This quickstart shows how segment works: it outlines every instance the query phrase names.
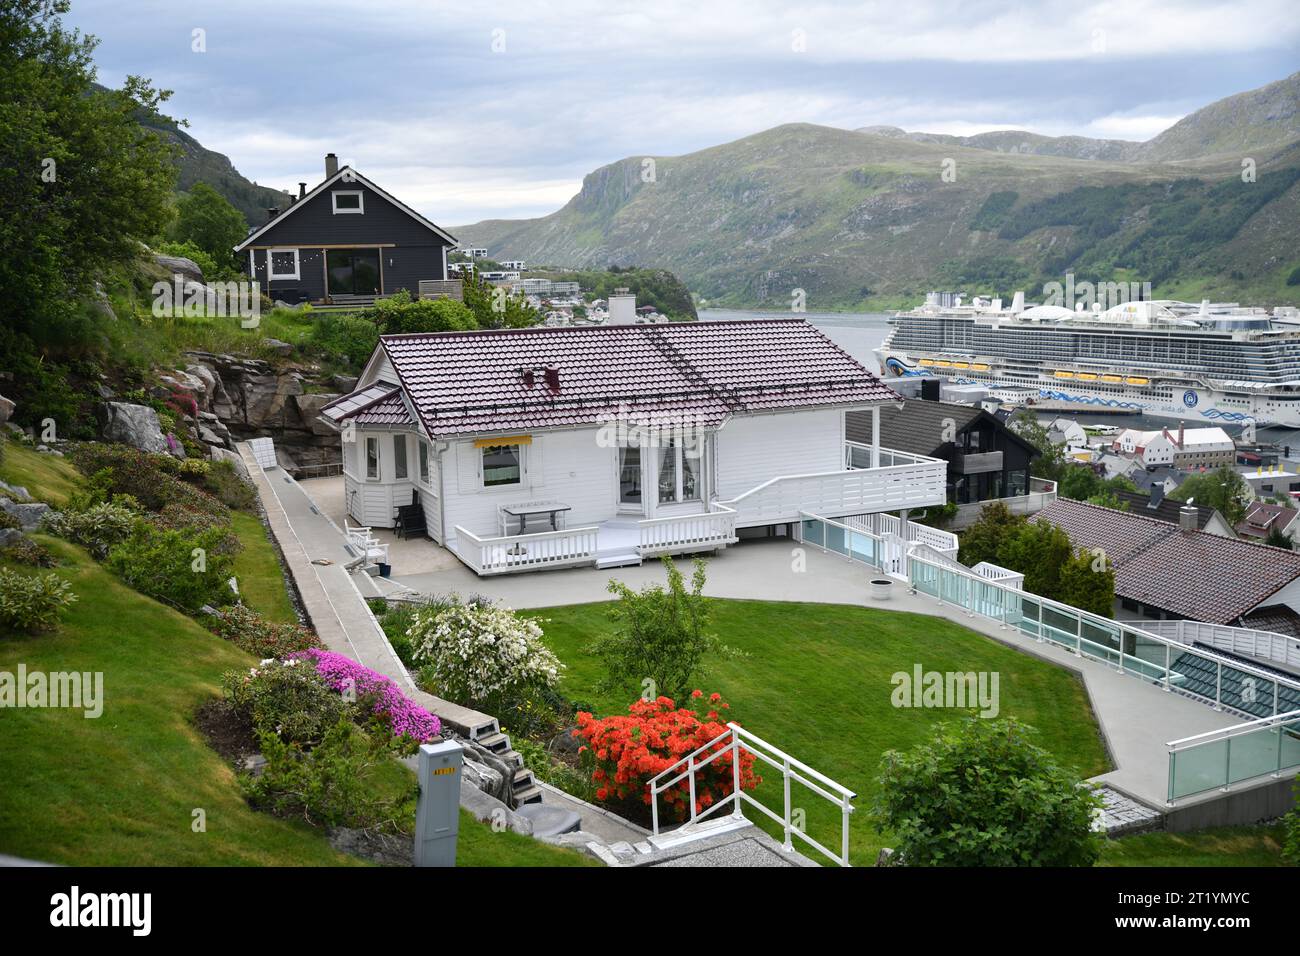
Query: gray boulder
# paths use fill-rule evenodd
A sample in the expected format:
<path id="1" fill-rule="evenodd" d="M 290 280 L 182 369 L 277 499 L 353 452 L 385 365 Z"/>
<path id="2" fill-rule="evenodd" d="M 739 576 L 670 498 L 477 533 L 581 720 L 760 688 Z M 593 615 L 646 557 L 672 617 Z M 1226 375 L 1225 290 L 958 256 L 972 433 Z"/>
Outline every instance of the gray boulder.
<path id="1" fill-rule="evenodd" d="M 242 458 L 239 454 L 226 448 L 218 447 L 211 447 L 210 452 L 210 458 L 214 461 L 229 461 L 238 475 L 248 481 L 250 476 Z"/>
<path id="2" fill-rule="evenodd" d="M 0 528 L 0 549 L 8 547 L 20 541 L 24 538 L 24 534 L 21 529 L 11 528 Z"/>
<path id="3" fill-rule="evenodd" d="M 23 531 L 32 531 L 37 529 L 48 514 L 52 513 L 53 509 L 47 503 L 16 503 L 6 497 L 0 499 L 0 510 L 4 511 L 17 520 Z"/>
<path id="4" fill-rule="evenodd" d="M 16 407 L 15 402 L 1 395 L 0 396 L 0 425 L 7 423 Z"/>
<path id="5" fill-rule="evenodd" d="M 169 453 L 169 446 L 161 430 L 160 422 L 154 409 L 147 406 L 117 402 L 105 402 L 99 406 L 98 412 L 102 437 L 107 441 L 123 443 L 151 453 Z"/>
<path id="6" fill-rule="evenodd" d="M 179 273 L 184 279 L 204 283 L 204 276 L 202 270 L 194 261 L 184 257 L 170 256 L 155 253 L 153 258 L 155 262 L 169 273 L 174 275 Z"/>

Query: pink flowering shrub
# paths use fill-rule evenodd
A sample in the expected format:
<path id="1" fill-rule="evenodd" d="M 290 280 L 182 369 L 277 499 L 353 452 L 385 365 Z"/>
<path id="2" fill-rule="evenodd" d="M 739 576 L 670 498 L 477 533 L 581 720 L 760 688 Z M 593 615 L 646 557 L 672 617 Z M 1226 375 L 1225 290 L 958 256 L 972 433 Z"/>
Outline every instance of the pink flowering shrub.
<path id="1" fill-rule="evenodd" d="M 317 671 L 334 690 L 340 693 L 354 693 L 358 702 L 369 703 L 372 714 L 387 726 L 395 738 L 407 737 L 418 743 L 426 742 L 441 732 L 440 719 L 410 700 L 391 679 L 368 668 L 338 653 L 313 648 L 291 655 L 292 659 L 312 660 Z"/>

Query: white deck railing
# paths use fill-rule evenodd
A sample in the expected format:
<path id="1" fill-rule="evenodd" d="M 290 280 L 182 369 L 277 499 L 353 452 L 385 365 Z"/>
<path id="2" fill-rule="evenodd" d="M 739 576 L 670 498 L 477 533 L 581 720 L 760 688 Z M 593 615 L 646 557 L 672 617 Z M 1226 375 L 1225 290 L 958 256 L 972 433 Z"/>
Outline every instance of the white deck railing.
<path id="1" fill-rule="evenodd" d="M 488 538 L 480 538 L 461 526 L 456 526 L 456 553 L 479 575 L 591 563 L 595 561 L 597 553 L 598 529 L 594 526 L 546 532 L 510 535 Z"/>
<path id="2" fill-rule="evenodd" d="M 847 527 L 882 537 L 888 535 L 896 536 L 909 544 L 925 544 L 946 556 L 955 558 L 959 549 L 959 542 L 956 534 L 908 520 L 905 525 L 898 516 L 886 513 L 845 516 L 839 520 Z"/>
<path id="3" fill-rule="evenodd" d="M 731 816 L 738 820 L 744 819 L 744 805 L 752 806 L 783 827 L 785 851 L 794 851 L 792 836 L 798 837 L 841 866 L 849 866 L 849 824 L 855 793 L 733 723 L 728 723 L 727 731 L 684 757 L 649 781 L 653 832 L 657 837 L 660 833 L 658 799 L 660 794 L 686 780 L 690 811 L 687 825 L 697 823 L 723 807 L 732 807 Z M 792 781 L 800 783 L 841 809 L 841 835 L 839 852 L 832 851 L 810 836 L 793 822 Z M 741 789 L 741 757 L 746 752 L 781 772 L 783 783 L 783 812 L 780 816 Z M 729 753 L 732 773 L 732 793 L 704 810 L 697 812 L 696 773 L 724 755 Z"/>
<path id="4" fill-rule="evenodd" d="M 1300 640 L 1275 632 L 1186 620 L 1160 621 L 1142 619 L 1141 626 L 1144 630 L 1188 643 L 1196 642 L 1224 651 L 1248 656 L 1258 661 L 1300 669 Z"/>
<path id="5" fill-rule="evenodd" d="M 736 528 L 795 522 L 803 511 L 830 516 L 837 516 L 943 505 L 946 500 L 945 484 L 947 463 L 941 459 L 907 454 L 881 448 L 880 452 L 881 468 L 855 467 L 843 471 L 784 476 L 773 478 L 738 496 L 718 503 L 736 511 Z"/>
<path id="6" fill-rule="evenodd" d="M 686 550 L 707 550 L 713 547 L 723 547 L 738 540 L 735 533 L 735 522 L 736 512 L 731 508 L 714 504 L 709 512 L 689 515 L 669 516 L 638 521 L 639 531 L 638 553 L 644 556 L 662 554 Z"/>

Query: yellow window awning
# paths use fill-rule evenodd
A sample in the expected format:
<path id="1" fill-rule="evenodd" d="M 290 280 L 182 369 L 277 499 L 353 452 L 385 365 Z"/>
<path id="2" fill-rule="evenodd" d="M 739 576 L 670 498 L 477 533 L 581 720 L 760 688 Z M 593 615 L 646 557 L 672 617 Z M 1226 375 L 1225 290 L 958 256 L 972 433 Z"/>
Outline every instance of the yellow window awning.
<path id="1" fill-rule="evenodd" d="M 516 436 L 507 436 L 477 439 L 474 443 L 474 447 L 479 448 L 503 446 L 516 445 L 530 445 L 533 438 L 529 435 L 518 435 Z"/>

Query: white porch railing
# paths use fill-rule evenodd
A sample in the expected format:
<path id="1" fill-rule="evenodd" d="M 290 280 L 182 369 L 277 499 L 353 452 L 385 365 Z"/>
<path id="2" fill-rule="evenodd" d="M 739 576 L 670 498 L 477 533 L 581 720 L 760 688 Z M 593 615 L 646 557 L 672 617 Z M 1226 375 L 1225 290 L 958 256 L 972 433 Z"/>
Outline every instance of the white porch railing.
<path id="1" fill-rule="evenodd" d="M 718 503 L 736 511 L 736 528 L 795 522 L 804 511 L 833 516 L 926 507 L 945 504 L 946 462 L 940 459 L 911 455 L 882 448 L 880 468 L 850 468 L 844 471 L 775 477 L 736 497 Z"/>
<path id="2" fill-rule="evenodd" d="M 484 575 L 514 571 L 592 563 L 597 558 L 598 530 L 595 526 L 538 533 L 481 538 L 461 526 L 456 526 L 456 552 L 477 574 Z"/>
<path id="3" fill-rule="evenodd" d="M 982 560 L 970 568 L 972 572 L 987 580 L 993 581 L 1018 590 L 1023 590 L 1024 574 Z"/>
<path id="4" fill-rule="evenodd" d="M 1250 657 L 1258 661 L 1300 669 L 1300 640 L 1274 632 L 1187 620 L 1161 621 L 1142 619 L 1141 626 L 1144 630 L 1186 643 L 1200 643 L 1217 649 Z"/>
<path id="5" fill-rule="evenodd" d="M 690 550 L 707 550 L 714 547 L 723 547 L 736 542 L 735 525 L 736 512 L 729 507 L 713 504 L 709 512 L 691 515 L 669 516 L 638 521 L 639 537 L 638 553 L 645 556 Z"/>
<path id="6" fill-rule="evenodd" d="M 984 507 L 995 502 L 1003 504 L 1014 514 L 1034 514 L 1042 510 L 1058 498 L 1056 483 L 1049 480 L 1030 476 L 1030 492 L 1026 495 L 994 499 L 982 502 L 959 504 L 952 525 L 960 530 L 978 519 Z"/>
<path id="7" fill-rule="evenodd" d="M 723 807 L 732 807 L 731 816 L 738 820 L 744 819 L 744 805 L 749 804 L 783 827 L 785 851 L 794 851 L 792 836 L 798 837 L 841 866 L 849 866 L 849 824 L 855 793 L 733 723 L 728 723 L 728 731 L 699 748 L 650 780 L 653 834 L 660 835 L 658 799 L 660 794 L 686 781 L 690 812 L 686 825 L 696 824 Z M 839 853 L 830 850 L 794 824 L 791 781 L 799 782 L 830 802 L 839 806 L 841 811 L 841 836 Z M 741 789 L 741 757 L 746 752 L 781 772 L 783 784 L 783 812 L 780 816 Z M 733 780 L 731 794 L 706 809 L 697 812 L 695 773 L 724 755 L 729 753 Z"/>
<path id="8" fill-rule="evenodd" d="M 959 549 L 959 542 L 956 534 L 908 520 L 905 525 L 898 516 L 886 513 L 846 516 L 839 520 L 847 527 L 879 536 L 893 535 L 910 544 L 925 544 L 944 555 L 955 559 Z"/>

